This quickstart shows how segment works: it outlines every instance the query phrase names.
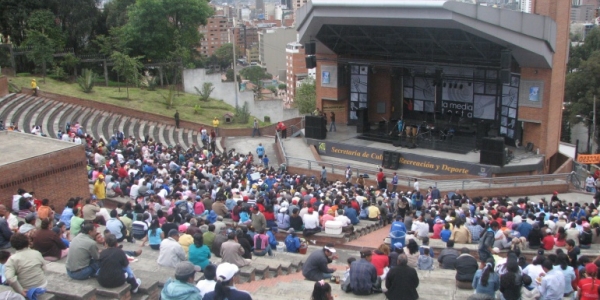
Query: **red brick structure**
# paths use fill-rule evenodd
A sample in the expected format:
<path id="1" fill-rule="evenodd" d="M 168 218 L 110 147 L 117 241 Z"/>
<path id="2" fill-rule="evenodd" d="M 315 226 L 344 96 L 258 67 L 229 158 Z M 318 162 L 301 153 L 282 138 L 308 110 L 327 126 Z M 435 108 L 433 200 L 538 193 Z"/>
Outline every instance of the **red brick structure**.
<path id="1" fill-rule="evenodd" d="M 87 179 L 85 150 L 83 146 L 48 138 L 22 133 L 6 131 L 0 131 L 0 151 L 3 155 L 0 159 L 0 202 L 8 208 L 12 208 L 12 197 L 20 187 L 28 192 L 35 192 L 35 196 L 40 199 L 47 198 L 55 208 L 57 212 L 61 212 L 69 198 L 78 196 L 85 198 L 91 196 Z"/>
<path id="2" fill-rule="evenodd" d="M 438 84 L 430 80 L 437 94 L 431 95 L 431 106 L 416 108 L 416 100 L 414 111 L 444 114 L 444 101 L 455 101 L 442 94 L 458 90 L 456 82 L 464 78 L 461 73 L 445 73 L 450 68 L 476 68 L 498 71 L 500 79 L 505 69 L 501 57 L 507 53 L 509 58 L 508 76 L 521 81 L 509 86 L 518 86 L 518 113 L 513 117 L 522 136 L 512 138 L 524 145 L 531 142 L 544 158 L 544 173 L 553 172 L 563 164 L 558 149 L 561 129 L 562 107 L 569 42 L 570 2 L 558 0 L 538 0 L 533 3 L 532 14 L 450 1 L 439 1 L 435 5 L 425 1 L 421 4 L 381 1 L 347 4 L 342 1 L 325 1 L 315 0 L 300 9 L 296 20 L 300 43 L 315 41 L 317 52 L 316 85 L 317 107 L 326 112 L 335 111 L 338 123 L 356 124 L 357 119 L 350 119 L 359 95 L 369 97 L 363 103 L 368 110 L 368 121 L 374 123 L 383 120 L 396 120 L 406 116 L 406 97 L 404 88 L 409 87 L 416 95 L 418 86 L 405 85 L 403 80 L 417 76 L 436 78 L 434 72 L 442 70 Z M 353 66 L 366 69 L 360 73 L 367 91 L 350 95 L 355 86 Z M 506 81 L 495 79 L 499 87 L 493 97 L 497 97 L 496 107 L 500 108 L 507 93 L 502 88 Z M 484 118 L 472 117 L 476 121 L 486 119 L 501 128 L 501 108 Z M 447 91 L 445 83 L 454 81 L 454 90 Z M 528 98 L 531 88 L 536 91 L 532 99 Z M 457 42 L 465 37 L 463 46 Z M 444 39 L 453 40 L 444 44 Z M 423 34 L 416 37 L 416 31 Z M 503 136 L 509 136 L 497 129 Z"/>
<path id="3" fill-rule="evenodd" d="M 8 78 L 5 76 L 0 75 L 0 97 L 4 96 L 8 94 Z"/>

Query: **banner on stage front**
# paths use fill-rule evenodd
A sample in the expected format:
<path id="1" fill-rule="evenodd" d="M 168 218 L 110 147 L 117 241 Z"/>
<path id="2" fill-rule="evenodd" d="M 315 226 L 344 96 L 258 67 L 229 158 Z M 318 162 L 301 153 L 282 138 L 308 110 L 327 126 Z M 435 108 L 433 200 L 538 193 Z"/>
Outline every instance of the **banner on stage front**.
<path id="1" fill-rule="evenodd" d="M 578 154 L 577 157 L 577 161 L 578 163 L 587 164 L 596 164 L 600 163 L 600 154 L 592 154 L 588 155 L 582 154 Z"/>

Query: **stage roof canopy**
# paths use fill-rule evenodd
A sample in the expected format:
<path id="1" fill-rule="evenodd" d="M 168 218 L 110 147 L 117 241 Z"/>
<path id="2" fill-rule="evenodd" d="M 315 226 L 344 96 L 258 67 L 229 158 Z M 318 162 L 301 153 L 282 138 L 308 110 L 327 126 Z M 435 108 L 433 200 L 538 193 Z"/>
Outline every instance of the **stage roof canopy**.
<path id="1" fill-rule="evenodd" d="M 390 62 L 414 62 L 423 63 L 499 67 L 501 51 L 510 49 L 513 57 L 521 67 L 544 68 L 551 68 L 556 39 L 556 24 L 550 17 L 453 1 L 427 0 L 312 0 L 297 11 L 297 27 L 301 44 L 316 39 L 318 52 L 333 53 L 343 56 L 357 58 L 379 59 Z"/>

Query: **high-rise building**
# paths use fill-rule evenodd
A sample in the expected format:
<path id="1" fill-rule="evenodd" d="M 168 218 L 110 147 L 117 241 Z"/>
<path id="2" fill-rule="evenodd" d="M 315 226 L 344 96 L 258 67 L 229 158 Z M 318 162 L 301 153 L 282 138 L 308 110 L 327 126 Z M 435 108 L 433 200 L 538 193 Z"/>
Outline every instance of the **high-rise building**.
<path id="1" fill-rule="evenodd" d="M 521 0 L 519 3 L 519 10 L 523 12 L 530 13 L 532 13 L 533 9 L 535 5 L 535 0 Z"/>
<path id="2" fill-rule="evenodd" d="M 265 16 L 265 5 L 264 0 L 255 0 L 255 16 L 259 19 L 261 15 L 264 20 Z"/>
<path id="3" fill-rule="evenodd" d="M 287 90 L 286 95 L 284 99 L 286 104 L 292 103 L 294 99 L 297 87 L 298 87 L 302 80 L 306 79 L 309 75 L 309 71 L 306 67 L 305 57 L 305 51 L 303 45 L 296 42 L 291 42 L 286 45 L 286 85 Z"/>
<path id="4" fill-rule="evenodd" d="M 297 40 L 297 31 L 292 28 L 271 28 L 269 29 L 265 29 L 259 32 L 259 59 L 261 66 L 267 70 L 270 73 L 276 76 L 280 75 L 282 79 L 286 70 L 286 51 L 288 43 L 293 42 Z"/>
<path id="5" fill-rule="evenodd" d="M 200 26 L 199 31 L 202 36 L 200 43 L 200 45 L 197 49 L 202 55 L 206 56 L 210 56 L 214 54 L 216 50 L 224 44 L 231 42 L 231 38 L 229 36 L 229 30 L 233 24 L 231 19 L 223 15 L 215 15 L 207 19 L 207 24 L 204 26 Z"/>

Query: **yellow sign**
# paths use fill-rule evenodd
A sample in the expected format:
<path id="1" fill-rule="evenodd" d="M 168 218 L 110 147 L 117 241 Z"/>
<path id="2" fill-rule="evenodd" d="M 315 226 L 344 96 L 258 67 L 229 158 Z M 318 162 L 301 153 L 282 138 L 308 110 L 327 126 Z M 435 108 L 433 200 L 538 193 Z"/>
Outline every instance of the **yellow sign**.
<path id="1" fill-rule="evenodd" d="M 596 164 L 600 163 L 600 154 L 594 154 L 588 155 L 578 154 L 577 158 L 577 162 L 579 163 L 586 164 Z"/>

